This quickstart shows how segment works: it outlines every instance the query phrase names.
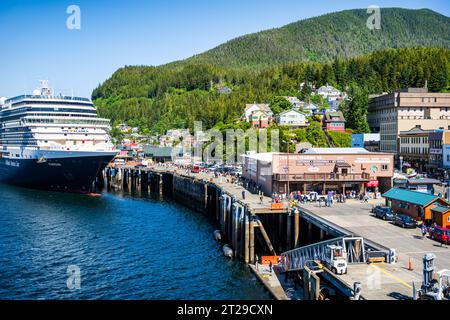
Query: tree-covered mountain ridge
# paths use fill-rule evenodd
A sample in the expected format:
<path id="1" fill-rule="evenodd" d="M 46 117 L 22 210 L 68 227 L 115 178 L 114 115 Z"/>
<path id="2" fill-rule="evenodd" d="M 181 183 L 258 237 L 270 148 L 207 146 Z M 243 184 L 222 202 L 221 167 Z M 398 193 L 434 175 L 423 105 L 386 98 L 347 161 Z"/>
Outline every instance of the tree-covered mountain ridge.
<path id="1" fill-rule="evenodd" d="M 108 79 L 93 91 L 92 97 L 100 115 L 112 119 L 113 123 L 125 122 L 152 132 L 162 132 L 171 128 L 192 128 L 194 121 L 201 120 L 207 128 L 219 125 L 232 125 L 241 116 L 246 103 L 267 103 L 277 96 L 296 96 L 304 100 L 308 93 L 300 90 L 302 84 L 317 88 L 328 83 L 341 90 L 348 90 L 357 86 L 366 94 L 386 92 L 409 86 L 421 87 L 428 81 L 430 91 L 449 91 L 450 67 L 449 18 L 427 9 L 413 10 L 396 9 L 381 9 L 381 30 L 369 30 L 366 26 L 366 21 L 370 15 L 364 10 L 347 10 L 301 21 L 284 27 L 242 37 L 197 56 L 162 66 L 127 66 L 119 69 Z M 290 41 L 291 46 L 290 55 L 285 55 L 277 51 L 261 49 L 259 40 L 247 41 L 261 37 L 271 39 L 271 48 L 283 47 L 275 39 L 265 35 L 277 33 L 299 34 L 298 29 L 307 30 L 311 32 L 299 32 L 310 36 L 308 41 Z M 294 46 L 305 45 L 312 49 L 312 43 L 322 44 L 322 49 L 314 51 L 314 57 L 301 55 L 305 52 Z M 349 50 L 347 42 L 360 39 L 359 47 L 370 52 L 369 54 L 357 54 L 358 50 Z M 327 33 L 321 28 L 325 25 L 334 25 Z M 398 48 L 406 43 L 407 38 L 412 48 Z M 225 87 L 231 92 L 225 94 L 218 89 Z M 330 34 L 334 36 L 335 42 L 328 41 Z M 364 114 L 357 118 L 364 122 Z M 254 55 L 245 55 L 251 51 Z"/>
<path id="2" fill-rule="evenodd" d="M 366 9 L 354 9 L 331 13 L 295 22 L 282 27 L 263 31 L 238 37 L 206 52 L 182 61 L 175 62 L 167 66 L 182 66 L 188 63 L 205 63 L 228 68 L 235 67 L 263 68 L 275 64 L 282 64 L 299 61 L 327 62 L 337 58 L 345 59 L 356 56 L 368 54 L 374 51 L 389 48 L 426 47 L 450 48 L 450 18 L 428 9 L 380 8 L 380 29 L 370 30 L 367 26 L 367 21 L 371 16 Z"/>

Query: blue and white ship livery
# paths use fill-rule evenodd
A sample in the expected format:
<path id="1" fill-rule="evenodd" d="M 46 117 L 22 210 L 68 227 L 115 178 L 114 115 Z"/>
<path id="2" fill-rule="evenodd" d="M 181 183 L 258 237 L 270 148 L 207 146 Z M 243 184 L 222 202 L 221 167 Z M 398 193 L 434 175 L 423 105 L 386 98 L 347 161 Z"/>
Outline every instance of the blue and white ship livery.
<path id="1" fill-rule="evenodd" d="M 46 81 L 41 81 L 41 87 L 34 91 L 32 95 L 25 95 L 8 99 L 0 98 L 0 182 L 33 188 L 77 192 L 89 192 L 94 181 L 98 174 L 117 154 L 109 136 L 110 124 L 108 119 L 99 118 L 95 107 L 90 99 L 64 96 L 60 95 L 56 97 Z"/>

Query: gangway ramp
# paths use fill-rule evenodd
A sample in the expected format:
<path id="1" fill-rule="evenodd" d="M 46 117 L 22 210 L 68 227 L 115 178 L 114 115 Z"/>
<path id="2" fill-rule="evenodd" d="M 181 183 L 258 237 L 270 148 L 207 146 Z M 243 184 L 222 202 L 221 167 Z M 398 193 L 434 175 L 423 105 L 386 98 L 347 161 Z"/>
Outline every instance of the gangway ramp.
<path id="1" fill-rule="evenodd" d="M 340 237 L 334 239 L 328 240 L 291 250 L 281 254 L 284 263 L 283 264 L 284 271 L 290 272 L 303 270 L 305 265 L 309 261 L 321 261 L 325 260 L 326 248 L 330 245 L 342 246 L 347 255 L 347 264 L 353 264 L 366 263 L 367 261 L 366 249 L 363 237 Z"/>

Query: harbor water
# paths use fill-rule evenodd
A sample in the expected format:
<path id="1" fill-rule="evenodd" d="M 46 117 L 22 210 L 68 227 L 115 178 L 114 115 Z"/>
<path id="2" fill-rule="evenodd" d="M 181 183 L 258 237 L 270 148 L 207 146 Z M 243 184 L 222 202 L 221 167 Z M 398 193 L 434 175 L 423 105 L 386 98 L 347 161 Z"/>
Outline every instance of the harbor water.
<path id="1" fill-rule="evenodd" d="M 121 194 L 103 193 L 99 198 L 85 195 L 37 191 L 0 184 L 0 299 L 230 299 L 234 300 L 251 299 L 270 299 L 268 293 L 242 263 L 231 261 L 222 256 L 221 245 L 213 239 L 214 226 L 202 215 L 158 196 L 139 196 L 125 193 Z M 68 269 L 80 271 L 75 273 L 68 273 Z M 75 276 L 80 281 L 70 281 Z"/>

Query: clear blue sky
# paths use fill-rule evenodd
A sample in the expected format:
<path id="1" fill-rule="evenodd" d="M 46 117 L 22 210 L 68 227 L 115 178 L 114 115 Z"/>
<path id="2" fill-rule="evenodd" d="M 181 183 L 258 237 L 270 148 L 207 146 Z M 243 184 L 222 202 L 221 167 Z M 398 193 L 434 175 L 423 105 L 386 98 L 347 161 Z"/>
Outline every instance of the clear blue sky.
<path id="1" fill-rule="evenodd" d="M 94 88 L 109 77 L 115 70 L 125 65 L 158 65 L 184 58 L 203 52 L 238 36 L 284 25 L 298 20 L 331 12 L 354 8 L 365 8 L 373 4 L 383 7 L 427 8 L 450 16 L 450 0 L 420 1 L 416 0 L 390 1 L 319 0 L 315 1 L 291 0 L 149 0 L 78 0 L 52 0 L 0 0 L 0 96 L 8 97 L 31 92 L 37 85 L 38 79 L 48 79 L 57 92 L 70 94 L 72 89 L 76 95 L 89 96 Z M 81 10 L 81 30 L 66 29 L 67 6 L 77 4 Z"/>

